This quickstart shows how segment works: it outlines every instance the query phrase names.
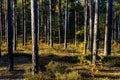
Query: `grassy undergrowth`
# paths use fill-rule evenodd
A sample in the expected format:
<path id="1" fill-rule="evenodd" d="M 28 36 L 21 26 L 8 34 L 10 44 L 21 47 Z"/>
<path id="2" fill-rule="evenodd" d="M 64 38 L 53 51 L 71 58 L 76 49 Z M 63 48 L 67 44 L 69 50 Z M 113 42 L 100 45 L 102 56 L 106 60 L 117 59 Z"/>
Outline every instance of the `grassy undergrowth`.
<path id="1" fill-rule="evenodd" d="M 17 79 L 36 80 L 120 80 L 120 68 L 119 70 L 120 65 L 120 61 L 119 50 L 116 51 L 119 53 L 115 53 L 111 56 L 107 57 L 105 57 L 100 54 L 104 53 L 101 51 L 99 51 L 99 56 L 97 59 L 96 63 L 97 65 L 95 66 L 91 64 L 91 58 L 92 58 L 91 54 L 87 49 L 87 54 L 85 55 L 81 54 L 83 53 L 83 43 L 80 43 L 76 49 L 74 46 L 74 44 L 68 44 L 68 49 L 65 50 L 62 43 L 61 45 L 55 43 L 53 48 L 49 48 L 49 46 L 44 43 L 40 42 L 39 45 L 39 73 L 33 76 L 31 73 L 32 73 L 32 59 L 31 61 L 32 55 L 31 57 L 32 51 L 31 53 L 32 49 L 31 42 L 27 42 L 26 46 L 22 46 L 22 42 L 17 45 L 17 49 L 18 50 L 14 51 L 14 70 L 13 72 L 9 72 L 7 71 L 8 59 L 6 43 L 3 43 L 2 46 L 2 56 L 0 59 L 0 79 Z M 115 48 L 111 50 L 114 51 Z"/>

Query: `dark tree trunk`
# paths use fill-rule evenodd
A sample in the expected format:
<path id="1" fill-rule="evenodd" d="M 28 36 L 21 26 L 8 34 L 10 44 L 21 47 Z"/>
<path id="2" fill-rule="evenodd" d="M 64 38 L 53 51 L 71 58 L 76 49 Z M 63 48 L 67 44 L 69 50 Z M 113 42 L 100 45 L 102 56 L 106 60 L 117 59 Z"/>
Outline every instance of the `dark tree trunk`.
<path id="1" fill-rule="evenodd" d="M 117 20 L 115 19 L 117 19 L 116 15 L 117 17 L 116 12 L 117 11 L 114 11 L 114 15 L 113 26 L 114 27 L 113 30 L 113 39 L 116 40 L 117 40 L 117 31 L 118 33 L 117 28 Z"/>
<path id="2" fill-rule="evenodd" d="M 37 0 L 31 0 L 31 22 L 32 36 L 32 60 L 33 66 L 32 71 L 33 69 L 33 75 L 36 73 L 38 73 L 38 39 L 36 38 L 38 38 L 37 34 L 38 36 L 38 27 L 37 22 L 38 18 L 37 20 L 38 16 L 37 18 Z"/>
<path id="3" fill-rule="evenodd" d="M 64 47 L 66 50 L 67 46 L 67 35 L 68 23 L 68 0 L 66 0 L 66 4 L 65 13 L 65 28 L 64 32 L 65 30 L 64 35 Z"/>
<path id="4" fill-rule="evenodd" d="M 43 15 L 45 16 L 43 16 L 44 20 L 44 28 L 45 40 L 46 45 L 48 41 L 47 40 L 48 33 L 47 35 L 48 32 L 47 29 L 47 5 L 46 7 L 45 2 L 44 0 L 44 5 L 41 7 L 44 7 L 43 11 L 44 11 Z"/>
<path id="5" fill-rule="evenodd" d="M 107 6 L 106 19 L 106 25 L 105 34 L 105 38 L 104 51 L 104 55 L 107 56 L 111 54 L 111 41 L 112 27 L 112 5 L 113 1 L 111 0 L 107 0 Z"/>
<path id="6" fill-rule="evenodd" d="M 96 0 L 95 7 L 95 11 L 94 24 L 94 30 L 93 43 L 93 53 L 92 64 L 96 65 L 95 64 L 97 55 L 98 55 L 98 49 L 99 43 L 98 45 L 99 41 L 98 33 L 99 29 L 99 8 L 100 0 Z"/>
<path id="7" fill-rule="evenodd" d="M 2 1 L 0 1 L 0 58 L 1 56 L 1 50 L 2 38 Z"/>
<path id="8" fill-rule="evenodd" d="M 87 46 L 87 22 L 88 18 L 87 20 L 88 16 L 87 18 L 88 14 L 88 0 L 85 0 L 85 9 L 84 22 L 84 50 L 83 54 L 86 54 Z"/>
<path id="9" fill-rule="evenodd" d="M 42 22 L 44 22 L 43 13 L 43 0 L 41 0 L 40 5 L 40 30 L 39 28 L 40 32 L 39 30 L 40 37 L 39 39 L 40 41 L 40 38 L 44 39 L 44 26 L 43 28 L 44 23 Z"/>
<path id="10" fill-rule="evenodd" d="M 48 16 L 48 14 L 46 19 L 47 23 L 47 27 L 46 25 L 47 29 L 47 44 L 50 45 L 50 22 Z M 48 10 L 48 7 L 47 8 Z"/>
<path id="11" fill-rule="evenodd" d="M 13 27 L 14 25 L 13 30 L 13 38 L 14 42 L 13 46 L 13 50 L 16 51 L 17 43 L 17 13 L 16 15 L 17 9 L 17 2 L 18 1 L 14 0 L 13 5 Z"/>
<path id="12" fill-rule="evenodd" d="M 23 45 L 25 46 L 27 40 L 26 35 L 26 0 L 22 0 L 23 13 L 23 26 L 22 24 L 23 28 Z"/>
<path id="13" fill-rule="evenodd" d="M 45 17 L 45 22 L 44 27 L 45 29 L 44 28 L 45 36 L 45 42 L 47 45 L 47 17 Z"/>
<path id="14" fill-rule="evenodd" d="M 93 0 L 90 0 L 90 10 L 89 8 L 90 12 L 89 25 L 90 26 L 89 35 L 90 33 L 89 38 L 89 48 L 90 52 L 92 52 L 93 44 L 93 17 L 92 19 L 93 15 L 92 10 Z"/>
<path id="15" fill-rule="evenodd" d="M 50 48 L 54 47 L 53 46 L 52 33 L 53 33 L 52 30 L 52 4 L 51 0 L 49 0 L 49 15 L 50 23 L 49 21 L 50 29 Z"/>
<path id="16" fill-rule="evenodd" d="M 7 38 L 8 36 L 7 40 L 8 44 L 7 42 L 8 46 L 8 56 L 9 62 L 8 69 L 9 71 L 13 71 L 13 49 L 12 40 L 13 38 L 12 34 L 13 34 L 12 30 L 11 21 L 12 21 L 11 16 L 11 5 L 9 4 L 11 4 L 10 0 L 6 0 L 6 11 L 8 12 L 6 12 L 7 26 L 7 32 L 8 30 L 7 35 L 8 35 Z"/>
<path id="17" fill-rule="evenodd" d="M 118 32 L 118 42 L 120 45 L 120 14 L 118 17 L 118 30 L 117 28 Z"/>
<path id="18" fill-rule="evenodd" d="M 37 15 L 38 13 L 38 43 L 39 41 L 40 37 L 39 39 L 40 35 L 40 1 L 38 0 L 37 4 L 38 2 L 38 6 L 37 10 L 38 8 L 37 13 L 38 11 Z"/>
<path id="19" fill-rule="evenodd" d="M 7 31 L 8 33 L 7 28 L 7 15 L 3 16 L 5 17 L 4 28 L 4 38 L 7 43 L 8 34 Z M 5 6 L 7 6 L 6 3 L 7 4 L 6 0 L 5 1 L 6 4 L 3 6 L 5 7 L 3 8 L 7 8 Z M 5 9 L 6 11 L 5 14 L 7 14 L 7 10 Z"/>
<path id="20" fill-rule="evenodd" d="M 61 4 L 61 0 L 58 0 L 58 29 L 59 35 L 58 33 L 59 37 L 59 44 L 63 43 L 64 39 L 63 41 L 63 33 L 61 32 L 63 32 L 62 19 Z"/>
<path id="21" fill-rule="evenodd" d="M 2 17 L 1 16 L 2 20 L 2 33 L 3 37 L 2 35 L 2 41 L 6 40 L 5 39 L 5 35 L 4 37 L 5 33 L 5 16 L 4 7 L 5 9 L 4 4 L 2 4 L 2 15 L 1 13 Z M 5 2 L 4 0 L 3 3 Z"/>

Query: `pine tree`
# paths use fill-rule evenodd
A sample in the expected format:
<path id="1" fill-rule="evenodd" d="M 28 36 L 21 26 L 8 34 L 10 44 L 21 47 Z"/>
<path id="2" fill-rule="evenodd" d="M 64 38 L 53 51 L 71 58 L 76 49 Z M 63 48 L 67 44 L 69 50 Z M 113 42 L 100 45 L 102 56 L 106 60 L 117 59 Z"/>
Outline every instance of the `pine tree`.
<path id="1" fill-rule="evenodd" d="M 15 52 L 17 45 L 17 13 L 16 15 L 17 11 L 16 8 L 17 10 L 17 0 L 14 0 L 13 3 L 13 27 L 14 25 L 13 30 L 13 38 L 14 40 L 13 49 Z"/>
<path id="2" fill-rule="evenodd" d="M 22 35 L 23 39 L 23 45 L 25 46 L 27 40 L 26 35 L 26 0 L 22 0 L 22 5 L 23 11 L 22 16 L 23 14 L 23 26 L 22 24 L 23 28 L 23 35 L 22 33 L 23 37 Z"/>
<path id="3" fill-rule="evenodd" d="M 84 50 L 83 54 L 86 54 L 87 44 L 87 22 L 88 18 L 87 20 L 88 16 L 88 0 L 85 0 L 85 13 L 84 18 L 85 16 L 84 23 Z"/>
<path id="4" fill-rule="evenodd" d="M 111 54 L 111 43 L 112 29 L 112 5 L 113 1 L 111 0 L 107 0 L 107 4 L 106 2 L 107 6 L 105 7 L 107 7 L 106 16 L 106 25 L 105 34 L 105 38 L 104 51 L 104 55 L 106 56 Z"/>
<path id="5" fill-rule="evenodd" d="M 95 5 L 95 11 L 94 24 L 94 30 L 93 43 L 93 55 L 92 64 L 95 64 L 97 55 L 98 55 L 98 48 L 99 44 L 98 46 L 99 40 L 98 34 L 99 26 L 99 10 L 100 0 L 96 0 Z"/>
<path id="6" fill-rule="evenodd" d="M 12 34 L 13 34 L 12 30 L 11 21 L 12 21 L 11 16 L 11 7 L 10 3 L 11 5 L 11 0 L 6 0 L 6 12 L 7 26 L 7 37 L 8 51 L 8 56 L 9 62 L 8 69 L 9 71 L 13 71 L 13 47 L 12 42 L 13 38 Z"/>
<path id="7" fill-rule="evenodd" d="M 64 47 L 66 50 L 67 46 L 67 34 L 68 22 L 68 0 L 66 0 L 66 4 L 65 13 L 65 26 L 64 39 Z"/>
<path id="8" fill-rule="evenodd" d="M 38 16 L 37 18 L 37 0 L 31 0 L 31 22 L 32 36 L 32 56 L 33 70 L 32 68 L 33 72 L 33 76 L 35 73 L 38 73 L 38 35 L 37 37 L 38 33 L 38 27 L 37 22 L 38 18 L 37 20 Z"/>
<path id="9" fill-rule="evenodd" d="M 0 58 L 1 56 L 1 50 L 2 38 L 2 1 L 0 1 Z"/>

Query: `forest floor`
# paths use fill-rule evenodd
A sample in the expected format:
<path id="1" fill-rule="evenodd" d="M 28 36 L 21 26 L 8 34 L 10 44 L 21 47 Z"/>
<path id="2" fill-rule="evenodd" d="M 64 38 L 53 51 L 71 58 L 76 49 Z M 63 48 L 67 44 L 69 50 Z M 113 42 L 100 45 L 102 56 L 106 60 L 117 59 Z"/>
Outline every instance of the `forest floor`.
<path id="1" fill-rule="evenodd" d="M 14 71 L 9 72 L 7 69 L 8 61 L 8 56 L 6 53 L 6 44 L 5 42 L 2 46 L 2 57 L 0 57 L 0 80 L 40 80 L 120 80 L 120 60 L 119 49 L 115 48 L 112 48 L 112 55 L 107 57 L 100 55 L 96 63 L 97 63 L 96 66 L 92 65 L 91 62 L 91 55 L 89 51 L 87 51 L 87 53 L 85 56 L 82 54 L 83 44 L 81 44 L 77 47 L 79 48 L 75 48 L 73 44 L 68 44 L 68 49 L 64 50 L 63 45 L 54 44 L 54 48 L 48 48 L 50 47 L 43 43 L 41 43 L 39 44 L 40 48 L 39 49 L 39 73 L 34 76 L 32 76 L 32 65 L 31 46 L 31 42 L 28 42 L 26 46 L 22 46 L 22 44 L 18 44 L 17 50 L 14 53 Z M 102 49 L 100 52 L 99 50 L 99 54 L 101 54 L 103 53 Z"/>

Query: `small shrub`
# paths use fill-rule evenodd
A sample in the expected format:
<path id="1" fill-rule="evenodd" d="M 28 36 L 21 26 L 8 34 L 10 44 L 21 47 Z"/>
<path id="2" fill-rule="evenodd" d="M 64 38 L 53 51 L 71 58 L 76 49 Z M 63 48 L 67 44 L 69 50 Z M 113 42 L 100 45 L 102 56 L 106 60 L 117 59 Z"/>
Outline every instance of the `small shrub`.
<path id="1" fill-rule="evenodd" d="M 51 61 L 48 65 L 45 66 L 47 71 L 50 72 L 54 73 L 58 71 L 61 72 L 65 70 L 65 66 L 62 65 L 62 63 L 58 63 L 58 62 Z"/>
<path id="2" fill-rule="evenodd" d="M 79 71 L 73 71 L 71 72 L 62 74 L 58 72 L 55 73 L 55 80 L 80 80 L 81 78 L 81 77 L 78 72 Z"/>
<path id="3" fill-rule="evenodd" d="M 41 73 L 35 74 L 34 76 L 30 73 L 32 72 L 27 72 L 25 75 L 25 80 L 45 80 L 43 78 L 43 74 Z"/>

